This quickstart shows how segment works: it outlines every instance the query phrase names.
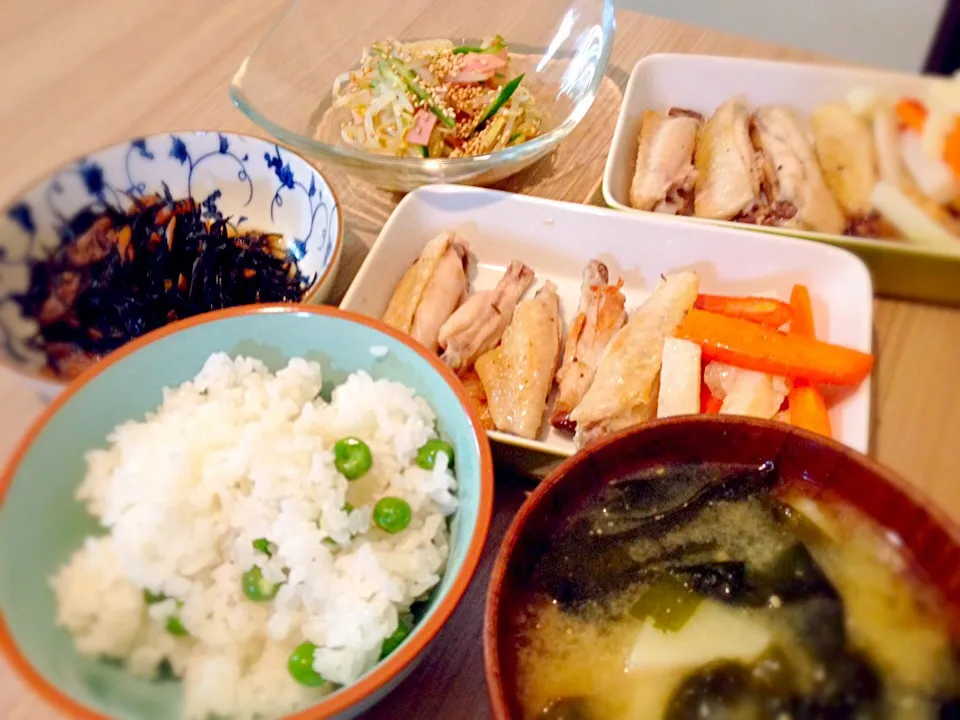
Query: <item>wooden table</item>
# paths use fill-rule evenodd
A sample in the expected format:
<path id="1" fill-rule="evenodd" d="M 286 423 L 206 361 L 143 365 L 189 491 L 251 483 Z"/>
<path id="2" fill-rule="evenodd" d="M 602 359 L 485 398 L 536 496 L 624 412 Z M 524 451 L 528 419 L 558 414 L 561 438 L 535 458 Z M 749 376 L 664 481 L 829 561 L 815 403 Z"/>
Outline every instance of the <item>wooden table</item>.
<path id="1" fill-rule="evenodd" d="M 0 206 L 13 197 L 24 185 L 83 151 L 134 136 L 181 128 L 220 129 L 259 134 L 258 129 L 230 105 L 226 91 L 227 81 L 262 31 L 283 8 L 283 0 L 224 0 L 199 4 L 191 0 L 89 0 L 71 4 L 56 0 L 0 0 Z M 875 378 L 873 454 L 929 493 L 960 519 L 960 445 L 960 384 L 960 311 L 880 299 L 875 303 L 876 341 L 879 363 Z M 637 60 L 652 52 L 692 52 L 785 59 L 814 59 L 809 54 L 631 13 L 619 13 L 615 50 L 604 89 L 591 112 L 554 158 L 503 184 L 502 188 L 566 201 L 599 203 L 600 179 L 626 77 Z M 496 514 L 479 574 L 453 617 L 413 676 L 367 718 L 482 718 L 488 716 L 480 642 L 483 598 L 492 561 L 501 537 L 530 485 L 509 471 L 498 474 Z M 335 295 L 341 296 L 399 197 L 372 188 L 335 172 L 328 173 L 345 209 L 346 252 Z M 4 457 L 42 405 L 8 372 L 0 369 L 0 452 Z M 52 720 L 56 715 L 27 692 L 5 666 L 0 665 L 0 718 L 7 720 Z M 508 18 L 502 31 L 510 37 L 508 0 L 485 0 L 491 11 Z"/>

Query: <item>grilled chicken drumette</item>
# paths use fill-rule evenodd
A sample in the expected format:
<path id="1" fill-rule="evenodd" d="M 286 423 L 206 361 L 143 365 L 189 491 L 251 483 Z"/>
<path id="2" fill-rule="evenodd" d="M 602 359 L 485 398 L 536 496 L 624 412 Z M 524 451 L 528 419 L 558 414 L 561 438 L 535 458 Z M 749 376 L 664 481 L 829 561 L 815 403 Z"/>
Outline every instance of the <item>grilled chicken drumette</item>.
<path id="1" fill-rule="evenodd" d="M 510 323 L 504 332 L 501 344 L 477 358 L 475 368 L 485 392 L 491 417 L 497 429 L 529 439 L 535 438 L 539 432 L 560 354 L 562 330 L 559 312 L 559 299 L 555 285 L 548 281 L 533 297 L 519 304 Z"/>
<path id="2" fill-rule="evenodd" d="M 734 98 L 720 106 L 704 125 L 698 136 L 695 151 L 696 185 L 695 216 L 721 220 L 732 220 L 754 215 L 761 204 L 761 179 L 756 151 L 750 138 L 750 111 L 742 99 Z"/>
<path id="3" fill-rule="evenodd" d="M 455 371 L 469 368 L 481 354 L 496 346 L 510 321 L 521 297 L 533 281 L 535 272 L 521 262 L 513 261 L 508 267 L 495 289 L 476 293 L 467 299 L 447 320 L 439 330 L 439 346 L 443 348 L 442 359 Z"/>
<path id="4" fill-rule="evenodd" d="M 751 133 L 755 144 L 762 154 L 761 170 L 764 178 L 763 186 L 769 209 L 765 224 L 805 229 L 834 234 L 843 233 L 846 222 L 839 205 L 827 187 L 806 129 L 795 112 L 789 108 L 780 106 L 770 106 L 757 109 L 751 124 Z"/>
<path id="5" fill-rule="evenodd" d="M 672 214 L 691 214 L 693 210 L 693 193 L 696 174 L 692 160 L 698 132 L 703 123 L 702 117 L 694 112 L 673 107 L 666 116 L 651 110 L 644 111 L 641 123 L 636 165 L 630 191 L 630 203 L 634 208 Z"/>
<path id="6" fill-rule="evenodd" d="M 414 263 L 406 272 L 394 291 L 383 317 L 385 323 L 412 336 L 432 352 L 437 352 L 440 328 L 462 302 L 467 292 L 466 268 L 468 257 L 468 244 L 452 232 L 445 232 L 431 240 Z"/>
<path id="7" fill-rule="evenodd" d="M 596 260 L 591 260 L 584 270 L 578 314 L 571 323 L 566 339 L 563 360 L 556 376 L 558 394 L 550 422 L 558 428 L 572 431 L 575 427 L 568 415 L 580 402 L 592 383 L 603 352 L 612 338 L 626 322 L 625 297 L 621 290 L 623 281 L 610 285 L 608 267 Z"/>

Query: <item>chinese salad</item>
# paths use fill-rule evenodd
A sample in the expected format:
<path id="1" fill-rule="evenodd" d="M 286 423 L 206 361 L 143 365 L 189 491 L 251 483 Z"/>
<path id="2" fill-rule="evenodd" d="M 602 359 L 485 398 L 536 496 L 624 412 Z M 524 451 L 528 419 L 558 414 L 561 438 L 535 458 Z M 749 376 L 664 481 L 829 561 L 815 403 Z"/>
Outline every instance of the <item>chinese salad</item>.
<path id="1" fill-rule="evenodd" d="M 524 75 L 513 71 L 507 45 L 501 36 L 495 36 L 476 46 L 456 45 L 450 40 L 442 39 L 413 42 L 379 41 L 364 49 L 359 69 L 338 75 L 333 87 L 333 107 L 348 109 L 350 116 L 341 126 L 341 138 L 348 146 L 377 153 L 402 157 L 447 158 L 482 155 L 527 141 L 539 135 L 544 119 L 531 92 L 524 84 Z"/>

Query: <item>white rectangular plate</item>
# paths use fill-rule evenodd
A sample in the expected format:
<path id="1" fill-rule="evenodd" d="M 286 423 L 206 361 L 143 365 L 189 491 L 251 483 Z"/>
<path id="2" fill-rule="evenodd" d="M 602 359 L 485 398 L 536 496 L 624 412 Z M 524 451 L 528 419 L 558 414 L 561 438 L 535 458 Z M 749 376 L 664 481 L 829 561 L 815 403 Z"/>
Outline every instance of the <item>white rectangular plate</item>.
<path id="1" fill-rule="evenodd" d="M 340 306 L 373 317 L 381 317 L 399 280 L 429 240 L 442 231 L 455 230 L 469 241 L 471 258 L 471 291 L 492 288 L 510 261 L 519 260 L 532 267 L 537 276 L 528 297 L 548 279 L 557 284 L 565 328 L 577 311 L 582 271 L 588 260 L 596 257 L 608 265 L 612 281 L 622 276 L 628 311 L 638 307 L 662 275 L 690 269 L 700 275 L 702 292 L 718 294 L 760 294 L 787 299 L 794 283 L 809 286 L 819 338 L 867 352 L 871 349 L 872 287 L 866 267 L 854 255 L 831 246 L 700 224 L 681 224 L 652 215 L 642 216 L 482 189 L 453 186 L 433 186 L 413 191 L 401 201 L 379 236 Z M 869 439 L 870 379 L 857 388 L 835 397 L 830 416 L 837 439 L 853 448 L 866 453 Z M 544 453 L 565 456 L 576 451 L 570 437 L 550 427 L 546 415 L 539 437 L 532 442 L 501 432 L 489 432 L 493 440 Z"/>
<path id="2" fill-rule="evenodd" d="M 630 75 L 604 171 L 602 190 L 608 206 L 642 215 L 654 214 L 629 207 L 629 186 L 634 173 L 641 116 L 645 108 L 661 111 L 677 106 L 695 110 L 709 117 L 722 103 L 735 96 L 742 96 L 753 106 L 784 104 L 795 108 L 806 116 L 824 102 L 843 100 L 854 88 L 872 88 L 882 96 L 925 96 L 931 83 L 948 81 L 940 78 L 854 68 L 690 54 L 653 54 L 639 61 Z M 870 265 L 878 292 L 933 301 L 960 303 L 960 242 L 955 254 L 899 241 L 865 239 L 784 228 L 751 226 L 731 222 L 688 217 L 667 216 L 674 222 L 709 223 L 828 242 L 853 250 Z"/>

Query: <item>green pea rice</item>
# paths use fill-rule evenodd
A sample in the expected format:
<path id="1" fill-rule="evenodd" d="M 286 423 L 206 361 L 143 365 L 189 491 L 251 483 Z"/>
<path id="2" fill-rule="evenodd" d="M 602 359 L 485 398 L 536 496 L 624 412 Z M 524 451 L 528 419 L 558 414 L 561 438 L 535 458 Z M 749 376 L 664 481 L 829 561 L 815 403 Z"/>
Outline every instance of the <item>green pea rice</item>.
<path id="1" fill-rule="evenodd" d="M 457 508 L 455 479 L 445 462 L 428 471 L 415 465 L 417 450 L 436 435 L 434 411 L 408 387 L 356 372 L 334 389 L 329 402 L 320 398 L 320 365 L 297 358 L 274 374 L 259 360 L 215 354 L 192 381 L 166 390 L 162 406 L 144 418 L 116 427 L 103 448 L 87 453 L 87 474 L 76 495 L 103 526 L 103 534 L 89 538 L 50 581 L 58 601 L 58 623 L 71 632 L 81 653 L 122 661 L 130 672 L 151 678 L 168 665 L 184 684 L 184 717 L 272 718 L 309 706 L 339 685 L 352 683 L 377 663 L 385 639 L 393 635 L 412 604 L 438 584 L 450 549 L 447 519 Z M 372 450 L 373 466 L 362 478 L 350 482 L 335 470 L 332 446 L 346 435 L 361 438 Z M 385 495 L 404 499 L 412 510 L 411 523 L 394 536 L 377 528 L 370 517 L 375 502 Z M 298 684 L 287 671 L 290 653 L 304 641 L 316 644 L 312 667 L 329 682 L 317 689 Z M 274 599 L 255 603 L 244 596 L 242 576 L 256 565 L 266 582 L 281 583 Z M 266 538 L 273 553 L 257 552 L 254 541 Z M 183 634 L 169 632 L 170 621 L 183 627 Z"/>

